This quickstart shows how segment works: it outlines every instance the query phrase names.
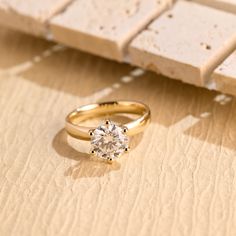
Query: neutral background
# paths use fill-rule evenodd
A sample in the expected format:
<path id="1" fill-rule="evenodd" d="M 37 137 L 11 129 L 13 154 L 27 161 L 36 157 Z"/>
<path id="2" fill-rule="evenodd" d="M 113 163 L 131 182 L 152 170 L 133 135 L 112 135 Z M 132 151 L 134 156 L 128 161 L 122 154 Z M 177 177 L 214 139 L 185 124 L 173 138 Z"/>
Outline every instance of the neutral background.
<path id="1" fill-rule="evenodd" d="M 225 235 L 236 235 L 236 184 L 235 180 L 236 168 L 236 100 L 229 96 L 188 85 L 135 68 L 125 64 L 120 64 L 74 50 L 62 47 L 43 40 L 1 28 L 0 33 L 0 206 L 0 235 L 120 235 Z M 144 134 L 132 139 L 133 150 L 112 166 L 90 159 L 85 152 L 89 149 L 89 143 L 68 138 L 63 128 L 65 115 L 78 106 L 88 103 L 113 99 L 131 99 L 140 100 L 148 104 L 152 111 L 152 122 Z"/>

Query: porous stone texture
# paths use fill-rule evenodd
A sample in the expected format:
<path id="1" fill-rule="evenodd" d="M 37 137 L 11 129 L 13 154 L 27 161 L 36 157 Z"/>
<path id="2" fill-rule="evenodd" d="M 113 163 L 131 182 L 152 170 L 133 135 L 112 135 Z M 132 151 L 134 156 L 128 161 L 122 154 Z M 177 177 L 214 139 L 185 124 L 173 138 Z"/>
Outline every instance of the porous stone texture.
<path id="1" fill-rule="evenodd" d="M 236 95 L 236 51 L 230 55 L 214 72 L 212 76 L 214 83 L 215 81 L 216 89 L 221 91 L 232 95 Z"/>
<path id="2" fill-rule="evenodd" d="M 230 12 L 236 14 L 236 0 L 192 0 L 192 1 L 202 4 L 219 9 L 221 10 Z"/>
<path id="3" fill-rule="evenodd" d="M 124 60 L 125 56 L 126 47 L 129 41 L 152 20 L 164 11 L 170 4 L 170 0 L 120 0 L 75 0 L 67 9 L 67 10 L 53 19 L 50 23 L 51 29 L 55 40 L 70 46 L 104 57 L 120 61 Z"/>
<path id="4" fill-rule="evenodd" d="M 123 128 L 116 124 L 110 121 L 109 122 L 108 124 L 104 123 L 98 127 L 93 131 L 93 134 L 91 140 L 92 149 L 99 158 L 110 160 L 114 160 L 121 156 L 125 151 L 128 146 L 128 140 L 129 142 L 127 135 L 123 132 L 124 128 Z"/>
<path id="5" fill-rule="evenodd" d="M 5 26 L 13 28 L 17 30 L 23 31 L 31 34 L 45 36 L 47 32 L 46 25 L 48 20 L 54 15 L 62 10 L 66 8 L 66 6 L 73 0 L 42 0 L 38 1 L 34 0 L 0 0 L 0 23 Z"/>
<path id="6" fill-rule="evenodd" d="M 171 11 L 165 13 L 155 20 L 147 29 L 143 31 L 134 39 L 129 48 L 131 63 L 145 68 L 150 69 L 169 77 L 200 86 L 204 86 L 209 79 L 210 75 L 214 68 L 224 60 L 236 47 L 236 15 L 225 12 L 204 6 L 192 2 L 178 1 Z"/>

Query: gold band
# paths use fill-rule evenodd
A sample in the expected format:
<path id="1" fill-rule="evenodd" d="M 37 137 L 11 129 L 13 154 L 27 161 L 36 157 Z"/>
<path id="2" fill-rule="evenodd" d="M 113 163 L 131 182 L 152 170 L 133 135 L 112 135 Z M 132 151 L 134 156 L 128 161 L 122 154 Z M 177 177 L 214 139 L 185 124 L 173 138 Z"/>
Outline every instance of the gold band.
<path id="1" fill-rule="evenodd" d="M 68 114 L 66 118 L 66 122 L 65 127 L 67 132 L 72 136 L 79 139 L 86 140 L 90 140 L 91 138 L 89 134 L 89 131 L 94 129 L 94 127 L 90 127 L 80 126 L 79 123 L 86 120 L 96 117 L 103 116 L 107 116 L 117 114 L 135 114 L 141 116 L 137 119 L 123 125 L 127 128 L 127 135 L 131 136 L 136 134 L 142 132 L 147 124 L 149 123 L 150 119 L 150 110 L 148 106 L 142 103 L 133 101 L 112 101 L 110 102 L 105 102 L 87 105 L 80 107 Z"/>

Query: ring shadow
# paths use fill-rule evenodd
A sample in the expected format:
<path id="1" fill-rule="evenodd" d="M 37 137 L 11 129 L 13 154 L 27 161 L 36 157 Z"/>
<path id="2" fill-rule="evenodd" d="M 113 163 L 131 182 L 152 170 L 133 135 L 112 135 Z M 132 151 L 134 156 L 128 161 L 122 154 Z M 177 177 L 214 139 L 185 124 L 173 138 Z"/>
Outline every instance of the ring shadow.
<path id="1" fill-rule="evenodd" d="M 52 141 L 52 145 L 54 149 L 60 157 L 63 157 L 72 160 L 76 161 L 77 163 L 71 166 L 65 171 L 64 175 L 72 177 L 74 179 L 87 178 L 102 177 L 111 172 L 119 170 L 121 166 L 119 161 L 113 161 L 112 165 L 107 163 L 107 162 L 95 157 L 91 157 L 86 151 L 88 145 L 86 141 L 79 140 L 79 143 L 76 139 L 69 136 L 64 128 L 55 135 Z M 142 138 L 142 133 L 130 138 L 131 148 L 133 151 L 137 145 L 141 142 Z M 122 123 L 132 120 L 129 118 L 124 116 L 124 117 L 116 115 L 112 117 L 114 122 L 121 121 L 122 119 Z"/>
<path id="2" fill-rule="evenodd" d="M 121 90 L 116 90 L 110 95 L 102 98 L 98 101 L 105 101 L 109 99 L 116 100 L 122 97 L 131 98 L 135 100 L 142 101 L 150 107 L 152 114 L 152 123 L 158 124 L 168 128 L 178 127 L 181 122 L 184 123 L 186 118 L 191 117 L 198 121 L 178 132 L 182 132 L 185 135 L 198 139 L 217 146 L 221 146 L 232 150 L 236 150 L 236 128 L 235 124 L 236 106 L 236 98 L 216 91 L 212 91 L 204 88 L 197 87 L 175 80 L 171 80 L 163 76 L 155 74 L 151 72 L 147 72 L 136 80 L 135 83 L 129 83 L 124 85 Z"/>
<path id="3" fill-rule="evenodd" d="M 226 95 L 222 96 L 219 92 L 209 90 L 182 83 L 151 72 L 147 72 L 137 78 L 133 78 L 132 82 L 122 82 L 122 77 L 129 77 L 131 71 L 135 68 L 129 65 L 117 63 L 75 50 L 71 49 L 54 53 L 49 57 L 44 58 L 28 69 L 21 72 L 20 78 L 51 89 L 61 91 L 81 98 L 85 98 L 84 103 L 94 95 L 94 93 L 104 90 L 100 97 L 96 95 L 96 101 L 112 100 L 117 99 L 124 99 L 140 100 L 149 105 L 152 112 L 152 123 L 161 125 L 167 128 L 176 126 L 190 116 L 200 120 L 196 123 L 182 131 L 183 134 L 214 145 L 236 150 L 235 144 L 236 140 L 235 111 L 236 99 Z M 41 55 L 45 49 L 51 48 L 54 44 L 49 42 L 19 33 L 2 29 L 0 44 L 4 49 L 0 63 L 2 69 L 14 66 L 25 61 L 29 61 L 32 56 Z M 106 88 L 111 92 L 106 94 Z M 120 85 L 114 89 L 114 85 Z M 224 98 L 219 101 L 219 97 Z"/>

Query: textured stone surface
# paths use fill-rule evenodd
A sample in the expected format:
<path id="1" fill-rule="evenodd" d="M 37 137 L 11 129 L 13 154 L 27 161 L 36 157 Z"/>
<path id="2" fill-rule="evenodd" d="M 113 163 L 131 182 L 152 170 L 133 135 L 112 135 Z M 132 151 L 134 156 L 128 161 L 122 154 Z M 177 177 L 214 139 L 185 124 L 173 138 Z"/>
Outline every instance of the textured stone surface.
<path id="1" fill-rule="evenodd" d="M 0 118 L 0 218 L 1 222 L 0 235 L 30 236 L 53 235 L 75 236 L 100 235 L 116 236 L 125 235 L 183 235 L 236 236 L 236 230 L 236 189 L 235 185 L 236 165 L 236 128 L 235 124 L 236 108 L 236 100 L 217 93 L 180 83 L 151 73 L 137 74 L 137 70 L 127 65 L 115 63 L 72 50 L 61 50 L 50 43 L 24 35 L 0 29 L 0 107 L 2 111 Z M 122 98 L 130 98 L 143 101 L 152 108 L 152 122 L 143 135 L 135 137 L 131 143 L 134 147 L 130 153 L 115 164 L 110 165 L 94 162 L 84 152 L 89 150 L 89 143 L 69 138 L 63 130 L 65 115 L 79 105 L 101 101 Z"/>
<path id="2" fill-rule="evenodd" d="M 63 13 L 54 18 L 51 22 L 51 29 L 55 40 L 70 46 L 101 56 L 121 61 L 124 60 L 126 46 L 133 36 L 144 27 L 153 19 L 165 10 L 169 4 L 171 0 L 162 0 L 158 1 L 154 0 L 113 0 L 109 1 L 105 0 L 75 0 L 71 6 Z"/>
<path id="3" fill-rule="evenodd" d="M 185 82 L 198 85 L 203 85 L 209 79 L 209 75 L 218 64 L 226 58 L 226 56 L 236 48 L 236 15 L 217 10 L 190 2 L 178 1 L 172 10 L 165 13 L 155 20 L 147 29 L 143 31 L 134 39 L 129 48 L 132 63 L 139 66 L 153 70 L 172 78 L 179 79 Z"/>
<path id="4" fill-rule="evenodd" d="M 236 96 L 236 51 L 226 59 L 214 72 L 212 76 L 213 79 L 216 85 L 216 89 L 229 94 Z"/>
<path id="5" fill-rule="evenodd" d="M 6 26 L 22 31 L 32 34 L 39 35 L 45 35 L 47 32 L 46 26 L 47 22 L 52 16 L 61 11 L 73 0 L 38 0 L 40 1 L 34 0 L 0 0 L 0 23 L 5 26 Z"/>
<path id="6" fill-rule="evenodd" d="M 236 236 L 236 186 L 235 182 L 236 170 L 236 127 L 235 123 L 236 109 L 236 100 L 221 94 L 167 79 L 152 73 L 143 72 L 125 64 L 116 63 L 70 49 L 64 50 L 48 42 L 15 32 L 0 30 L 0 206 L 0 236 L 56 236 L 119 236 L 123 235 L 136 236 L 188 235 L 201 236 Z M 68 137 L 63 129 L 65 115 L 78 106 L 91 103 L 122 98 L 140 100 L 149 105 L 152 112 L 152 121 L 143 135 L 134 136 L 130 142 L 133 147 L 130 152 L 117 162 L 110 165 L 92 160 L 86 154 L 90 147 L 89 143 Z"/>
<path id="7" fill-rule="evenodd" d="M 232 12 L 230 13 L 236 14 L 236 0 L 192 0 L 192 1 L 206 5 L 212 7 L 225 11 Z"/>

